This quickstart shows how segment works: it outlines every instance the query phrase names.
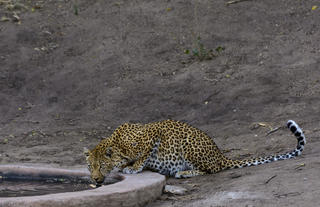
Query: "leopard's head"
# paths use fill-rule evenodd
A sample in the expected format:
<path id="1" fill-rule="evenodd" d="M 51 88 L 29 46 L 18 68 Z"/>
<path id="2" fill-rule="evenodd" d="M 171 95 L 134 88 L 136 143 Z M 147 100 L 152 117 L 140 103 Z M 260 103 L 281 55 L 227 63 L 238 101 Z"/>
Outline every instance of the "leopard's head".
<path id="1" fill-rule="evenodd" d="M 116 148 L 110 146 L 102 147 L 104 148 L 99 148 L 99 144 L 95 149 L 92 150 L 84 149 L 84 153 L 86 157 L 87 165 L 88 163 L 88 168 L 91 174 L 91 178 L 99 185 L 103 183 L 106 175 L 112 172 L 117 172 L 121 170 L 127 163 L 126 159 L 124 159 Z"/>

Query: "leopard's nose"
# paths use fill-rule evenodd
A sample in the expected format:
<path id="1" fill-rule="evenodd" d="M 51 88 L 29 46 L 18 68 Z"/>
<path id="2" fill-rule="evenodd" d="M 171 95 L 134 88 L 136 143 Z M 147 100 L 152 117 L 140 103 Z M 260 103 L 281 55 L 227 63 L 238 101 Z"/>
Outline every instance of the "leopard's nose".
<path id="1" fill-rule="evenodd" d="M 95 179 L 94 179 L 97 184 L 102 184 L 103 180 L 101 180 L 97 178 Z"/>
<path id="2" fill-rule="evenodd" d="M 98 176 L 93 176 L 92 179 L 98 184 L 104 183 L 103 182 L 104 179 Z"/>
<path id="3" fill-rule="evenodd" d="M 94 180 L 97 182 L 102 182 L 104 180 L 100 177 L 94 177 Z"/>

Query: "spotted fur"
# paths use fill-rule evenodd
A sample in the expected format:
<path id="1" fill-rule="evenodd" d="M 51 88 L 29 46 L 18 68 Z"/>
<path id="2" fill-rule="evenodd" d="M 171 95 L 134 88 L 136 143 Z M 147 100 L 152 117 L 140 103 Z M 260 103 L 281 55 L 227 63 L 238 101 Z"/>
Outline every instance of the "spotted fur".
<path id="1" fill-rule="evenodd" d="M 114 171 L 120 171 L 131 174 L 140 172 L 144 169 L 149 169 L 165 175 L 173 176 L 177 178 L 184 178 L 211 173 L 215 173 L 228 168 L 239 168 L 258 165 L 280 160 L 283 160 L 295 157 L 302 153 L 306 140 L 302 130 L 294 121 L 289 120 L 287 125 L 290 130 L 296 137 L 298 141 L 297 147 L 289 153 L 282 154 L 243 160 L 232 160 L 223 155 L 215 143 L 210 137 L 200 130 L 182 122 L 170 120 L 146 124 L 124 124 L 117 128 L 109 138 L 104 139 L 92 150 L 85 150 L 86 157 L 91 176 L 98 184 L 104 182 L 104 176 Z"/>

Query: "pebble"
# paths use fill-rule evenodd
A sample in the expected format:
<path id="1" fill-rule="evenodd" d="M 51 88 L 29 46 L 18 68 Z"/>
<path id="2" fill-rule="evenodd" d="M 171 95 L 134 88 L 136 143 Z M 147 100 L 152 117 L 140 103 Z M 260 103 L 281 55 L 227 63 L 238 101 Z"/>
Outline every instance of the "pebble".
<path id="1" fill-rule="evenodd" d="M 176 195 L 184 195 L 187 191 L 188 190 L 182 187 L 171 185 L 165 185 L 164 192 L 164 193 L 168 193 Z"/>

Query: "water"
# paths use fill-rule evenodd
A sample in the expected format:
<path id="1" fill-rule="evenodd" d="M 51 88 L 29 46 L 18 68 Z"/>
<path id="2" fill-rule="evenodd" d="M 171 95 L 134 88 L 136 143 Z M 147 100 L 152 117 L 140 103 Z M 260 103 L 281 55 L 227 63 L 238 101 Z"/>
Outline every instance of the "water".
<path id="1" fill-rule="evenodd" d="M 11 180 L 0 180 L 0 197 L 10 197 L 31 196 L 42 195 L 56 193 L 72 192 L 93 189 L 88 183 L 78 183 L 70 182 L 63 180 L 58 181 L 46 180 L 25 180 L 21 179 Z"/>

